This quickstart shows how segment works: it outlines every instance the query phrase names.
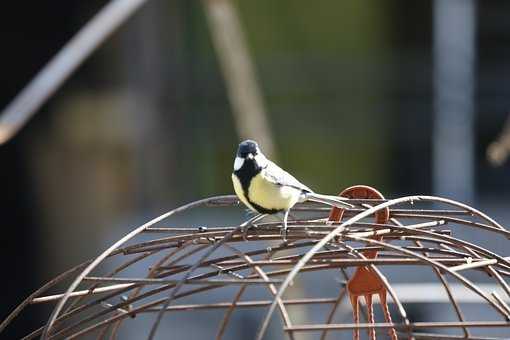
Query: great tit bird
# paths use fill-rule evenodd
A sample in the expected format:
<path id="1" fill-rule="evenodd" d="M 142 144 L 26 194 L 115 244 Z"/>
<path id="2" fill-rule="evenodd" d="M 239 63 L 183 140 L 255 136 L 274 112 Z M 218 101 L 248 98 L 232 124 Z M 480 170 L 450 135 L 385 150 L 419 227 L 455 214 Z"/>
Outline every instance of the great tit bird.
<path id="1" fill-rule="evenodd" d="M 344 208 L 353 206 L 343 201 L 341 197 L 317 194 L 290 174 L 268 159 L 264 156 L 256 142 L 252 140 L 245 140 L 239 144 L 234 163 L 234 170 L 232 174 L 233 187 L 238 198 L 252 211 L 262 214 L 267 214 L 284 213 L 283 224 L 283 234 L 285 240 L 287 232 L 287 222 L 289 211 L 297 202 L 313 201 Z"/>

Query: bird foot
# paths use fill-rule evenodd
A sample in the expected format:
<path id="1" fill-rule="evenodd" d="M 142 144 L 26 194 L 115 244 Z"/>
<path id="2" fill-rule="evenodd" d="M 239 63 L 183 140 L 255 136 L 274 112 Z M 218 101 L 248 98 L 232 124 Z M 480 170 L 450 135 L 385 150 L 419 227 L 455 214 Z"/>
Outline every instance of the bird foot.
<path id="1" fill-rule="evenodd" d="M 287 243 L 288 239 L 287 240 L 288 232 L 288 227 L 286 226 L 282 226 L 282 228 L 280 230 L 280 234 L 284 243 Z"/>
<path id="2" fill-rule="evenodd" d="M 248 239 L 248 233 L 250 229 L 255 228 L 256 228 L 256 226 L 252 224 L 248 224 L 242 228 L 242 237 L 244 241 L 247 241 Z"/>

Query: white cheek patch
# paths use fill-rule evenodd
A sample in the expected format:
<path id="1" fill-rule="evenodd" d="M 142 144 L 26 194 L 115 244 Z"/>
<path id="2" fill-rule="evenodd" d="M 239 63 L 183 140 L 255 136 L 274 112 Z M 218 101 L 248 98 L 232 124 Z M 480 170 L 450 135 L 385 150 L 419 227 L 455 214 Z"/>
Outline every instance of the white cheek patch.
<path id="1" fill-rule="evenodd" d="M 243 158 L 237 157 L 235 159 L 234 166 L 234 170 L 236 171 L 240 169 L 243 165 L 245 160 Z"/>
<path id="2" fill-rule="evenodd" d="M 263 154 L 259 153 L 254 157 L 257 164 L 261 167 L 265 167 L 267 163 L 267 159 Z"/>

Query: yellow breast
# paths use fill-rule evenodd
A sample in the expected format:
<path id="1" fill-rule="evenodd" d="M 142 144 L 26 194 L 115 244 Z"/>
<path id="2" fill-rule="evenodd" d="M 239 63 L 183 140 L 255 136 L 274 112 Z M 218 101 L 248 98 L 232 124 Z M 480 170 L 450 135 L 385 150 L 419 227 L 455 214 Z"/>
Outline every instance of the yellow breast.
<path id="1" fill-rule="evenodd" d="M 232 179 L 234 190 L 236 194 L 241 201 L 243 203 L 250 209 L 254 211 L 256 211 L 250 204 L 247 199 L 245 195 L 244 196 L 244 191 L 240 182 L 238 178 L 233 174 L 231 175 Z"/>
<path id="2" fill-rule="evenodd" d="M 300 197 L 301 191 L 292 187 L 282 186 L 273 183 L 264 178 L 264 173 L 262 172 L 252 178 L 248 192 L 250 201 L 255 203 L 267 209 L 283 210 L 287 210 L 296 204 Z"/>

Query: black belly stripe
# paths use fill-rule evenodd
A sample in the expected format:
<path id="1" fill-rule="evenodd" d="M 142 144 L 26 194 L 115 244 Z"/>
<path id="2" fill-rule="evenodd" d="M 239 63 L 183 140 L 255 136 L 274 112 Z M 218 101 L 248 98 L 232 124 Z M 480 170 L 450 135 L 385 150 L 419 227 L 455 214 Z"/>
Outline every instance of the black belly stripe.
<path id="1" fill-rule="evenodd" d="M 245 197 L 252 207 L 258 212 L 262 214 L 275 214 L 284 210 L 278 209 L 270 209 L 263 207 L 258 204 L 253 202 L 248 195 L 251 179 L 261 172 L 262 167 L 258 166 L 254 160 L 245 159 L 243 166 L 238 170 L 234 171 L 234 173 L 239 180 L 241 184 L 243 191 Z"/>
<path id="2" fill-rule="evenodd" d="M 274 214 L 280 212 L 284 211 L 283 210 L 275 209 L 268 209 L 261 206 L 251 201 L 248 196 L 245 195 L 248 201 L 253 207 L 258 212 L 262 214 Z"/>

